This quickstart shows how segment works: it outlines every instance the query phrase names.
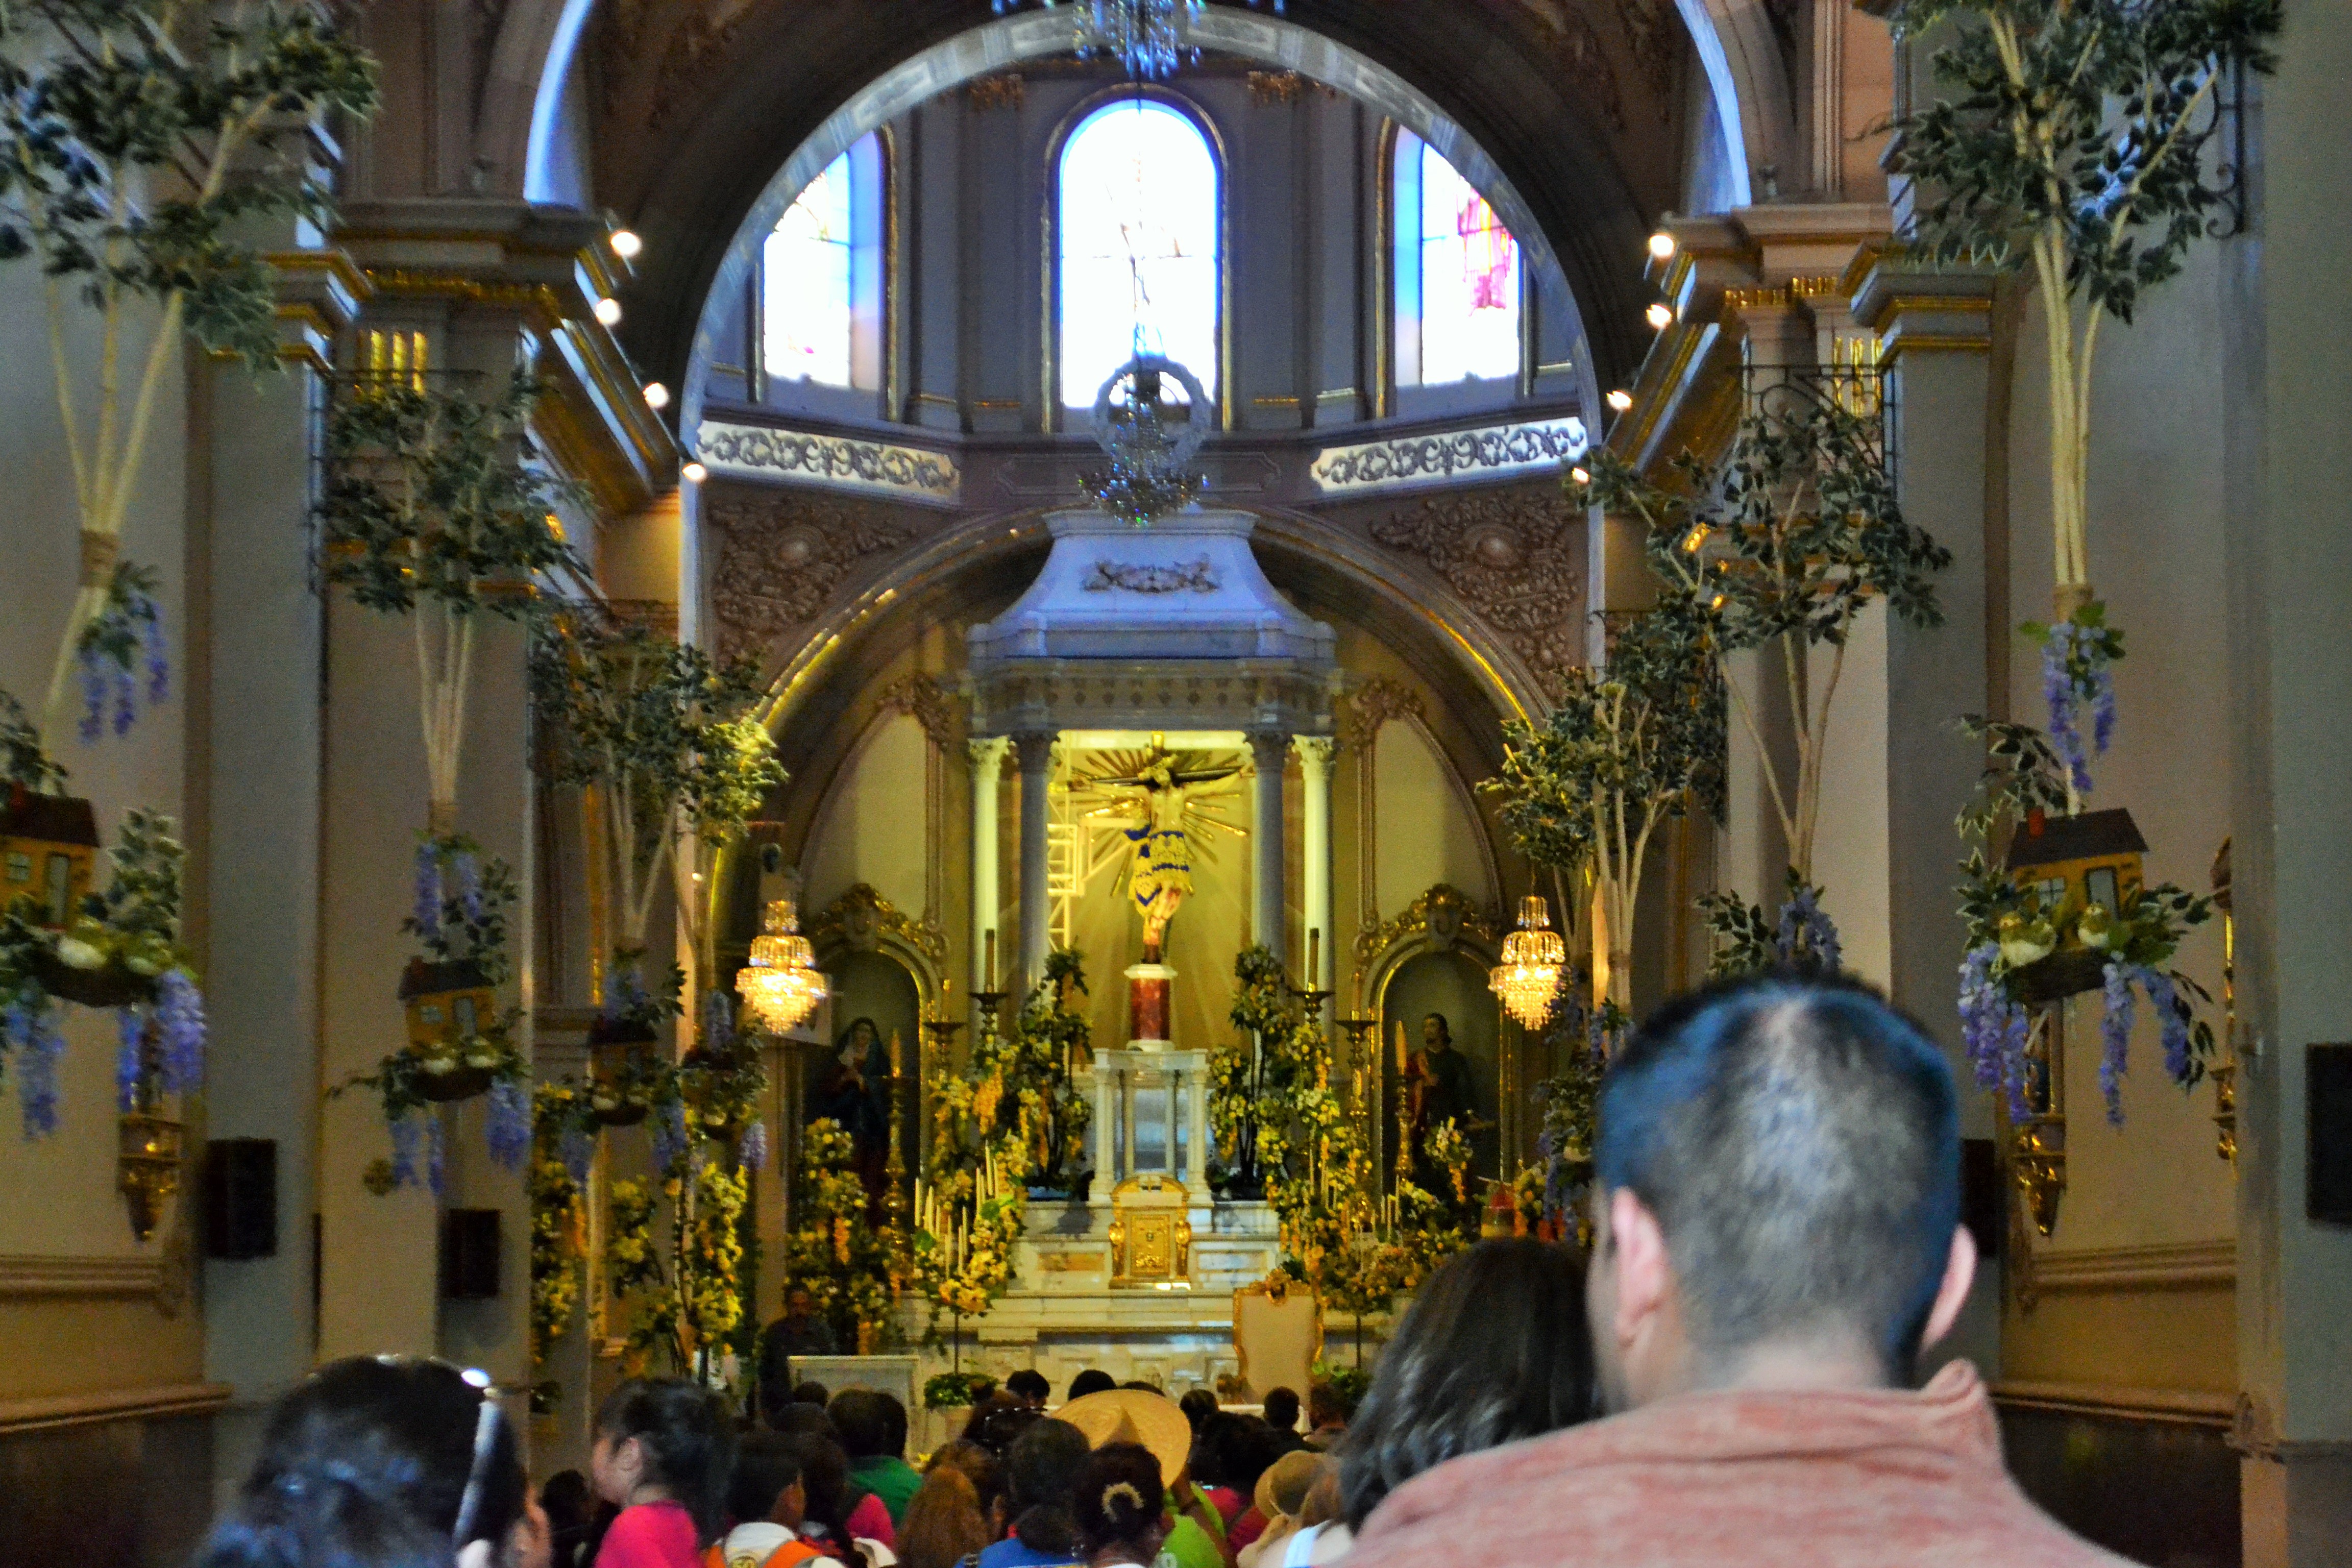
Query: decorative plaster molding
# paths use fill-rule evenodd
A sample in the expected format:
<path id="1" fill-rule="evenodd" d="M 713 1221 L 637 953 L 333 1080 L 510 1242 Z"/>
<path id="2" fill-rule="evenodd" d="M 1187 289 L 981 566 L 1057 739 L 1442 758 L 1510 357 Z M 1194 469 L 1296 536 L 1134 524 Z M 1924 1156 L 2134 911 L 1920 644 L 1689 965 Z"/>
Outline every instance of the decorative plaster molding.
<path id="1" fill-rule="evenodd" d="M 876 952 L 885 936 L 937 964 L 945 963 L 948 941 L 936 922 L 908 917 L 869 884 L 858 883 L 836 899 L 808 923 L 807 935 L 820 953 L 846 950 Z"/>
<path id="2" fill-rule="evenodd" d="M 2237 1279 L 2237 1246 L 2234 1239 L 2120 1248 L 2037 1252 L 2034 1260 L 2034 1286 L 2039 1295 L 2070 1292 L 2102 1292 L 2231 1286 Z"/>
<path id="3" fill-rule="evenodd" d="M 1540 681 L 1554 689 L 1565 673 L 1584 664 L 1585 564 L 1589 547 L 1584 518 L 1571 511 L 1557 490 L 1548 489 L 1436 496 L 1371 527 L 1378 542 L 1421 556 L 1487 622 L 1504 633 Z"/>
<path id="4" fill-rule="evenodd" d="M 877 698 L 881 710 L 907 715 L 918 721 L 931 743 L 941 748 L 953 748 L 961 731 L 960 697 L 951 685 L 923 674 L 910 674 L 887 687 Z"/>
<path id="5" fill-rule="evenodd" d="M 1425 710 L 1420 694 L 1385 676 L 1373 678 L 1349 689 L 1346 696 L 1349 716 L 1343 731 L 1347 747 L 1360 755 L 1370 753 L 1380 730 L 1388 722 L 1405 717 L 1422 718 Z"/>
<path id="6" fill-rule="evenodd" d="M 1088 593 L 1122 592 L 1155 595 L 1188 591 L 1199 594 L 1214 594 L 1223 584 L 1209 558 L 1204 555 L 1191 563 L 1169 564 L 1124 563 L 1107 560 L 1095 561 L 1091 574 L 1081 585 Z"/>
<path id="7" fill-rule="evenodd" d="M 13 1436 L 103 1423 L 206 1415 L 226 1407 L 235 1392 L 228 1384 L 199 1383 L 0 1401 L 0 1435 Z"/>
<path id="8" fill-rule="evenodd" d="M 1510 479 L 1538 468 L 1555 468 L 1581 455 L 1590 444 L 1583 420 L 1572 416 L 1537 424 L 1519 424 L 1400 437 L 1361 445 L 1322 449 L 1316 457 L 1309 470 L 1317 489 L 1326 497 L 1352 497 L 1473 479 Z"/>
<path id="9" fill-rule="evenodd" d="M 0 1256 L 0 1300 L 48 1297 L 84 1298 L 152 1298 L 162 1291 L 165 1262 L 161 1255 L 129 1257 L 81 1257 L 31 1255 Z"/>
<path id="10" fill-rule="evenodd" d="M 960 504 L 962 473 L 956 460 L 947 454 L 869 441 L 774 428 L 738 426 L 705 419 L 697 432 L 697 454 L 711 469 L 742 478 L 791 482 L 947 507 Z"/>
<path id="11" fill-rule="evenodd" d="M 711 594 L 724 649 L 732 656 L 765 650 L 815 616 L 855 564 L 864 557 L 898 549 L 911 541 L 915 531 L 904 521 L 863 502 L 795 496 L 763 498 L 755 501 L 719 498 L 706 503 L 706 514 L 725 537 Z"/>

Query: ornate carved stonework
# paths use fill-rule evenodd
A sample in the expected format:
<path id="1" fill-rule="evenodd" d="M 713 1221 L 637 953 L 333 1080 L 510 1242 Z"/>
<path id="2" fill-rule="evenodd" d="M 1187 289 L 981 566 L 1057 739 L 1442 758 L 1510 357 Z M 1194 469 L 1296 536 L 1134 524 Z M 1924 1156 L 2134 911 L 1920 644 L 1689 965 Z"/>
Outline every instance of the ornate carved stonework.
<path id="1" fill-rule="evenodd" d="M 770 427 L 736 426 L 706 419 L 697 432 L 697 452 L 711 468 L 768 481 L 779 479 L 836 489 L 881 493 L 929 504 L 953 506 L 961 498 L 961 474 L 955 458 L 945 454 L 888 444 Z"/>
<path id="2" fill-rule="evenodd" d="M 1342 733 L 1347 748 L 1361 756 L 1370 751 L 1381 729 L 1389 721 L 1408 716 L 1421 718 L 1424 710 L 1420 694 L 1386 677 L 1375 677 L 1348 691 L 1349 716 Z"/>
<path id="3" fill-rule="evenodd" d="M 808 938 L 820 955 L 843 951 L 874 952 L 886 935 L 938 963 L 946 962 L 947 938 L 936 923 L 907 916 L 869 884 L 860 883 L 850 889 L 815 916 L 807 928 Z"/>
<path id="4" fill-rule="evenodd" d="M 703 63 L 715 55 L 722 56 L 731 52 L 749 5 L 738 5 L 730 15 L 713 15 L 724 6 L 695 7 L 685 21 L 670 37 L 656 71 L 652 100 L 647 114 L 647 129 L 659 131 L 690 102 L 698 101 L 709 77 Z"/>
<path id="5" fill-rule="evenodd" d="M 886 510 L 866 502 L 804 496 L 782 496 L 755 500 L 712 499 L 705 513 L 724 537 L 711 597 L 724 649 L 730 657 L 762 651 L 815 616 L 857 560 L 901 547 L 914 536 L 912 528 Z"/>
<path id="6" fill-rule="evenodd" d="M 1312 462 L 1310 473 L 1318 491 L 1328 497 L 1439 484 L 1456 479 L 1508 478 L 1526 470 L 1554 468 L 1584 453 L 1589 435 L 1581 419 L 1570 417 L 1531 424 L 1517 424 L 1423 435 L 1321 450 Z"/>
<path id="7" fill-rule="evenodd" d="M 1558 60 L 1569 75 L 1598 104 L 1612 128 L 1622 134 L 1628 125 L 1622 89 L 1614 68 L 1596 29 L 1571 0 L 1521 0 L 1526 8 L 1538 17 L 1553 36 Z"/>
<path id="8" fill-rule="evenodd" d="M 1189 591 L 1199 594 L 1214 594 L 1223 585 L 1210 561 L 1204 556 L 1192 563 L 1160 565 L 1097 561 L 1082 589 L 1089 593 L 1124 592 L 1153 595 Z"/>
<path id="9" fill-rule="evenodd" d="M 959 738 L 961 727 L 960 700 L 952 688 L 930 677 L 918 674 L 906 677 L 884 689 L 877 698 L 881 710 L 904 714 L 916 719 L 933 745 L 951 750 Z"/>
<path id="10" fill-rule="evenodd" d="M 983 113 L 997 110 L 1020 110 L 1025 104 L 1025 77 L 1019 72 L 1007 72 L 976 79 L 967 84 L 965 90 L 970 108 L 976 113 Z"/>
<path id="11" fill-rule="evenodd" d="M 1671 121 L 1676 68 L 1685 50 L 1687 36 L 1671 0 L 1617 0 L 1618 14 L 1635 61 L 1657 100 L 1661 122 Z"/>
<path id="12" fill-rule="evenodd" d="M 1402 942 L 1426 935 L 1435 947 L 1451 952 L 1466 935 L 1490 948 L 1494 943 L 1500 918 L 1476 902 L 1470 894 L 1443 882 L 1432 887 L 1394 920 L 1367 928 L 1359 934 L 1354 951 L 1360 971 L 1369 967 L 1381 955 Z"/>
<path id="13" fill-rule="evenodd" d="M 1371 527 L 1379 542 L 1422 556 L 1485 619 L 1499 629 L 1548 688 L 1581 663 L 1587 541 L 1584 518 L 1570 509 L 1556 489 L 1546 489 L 1469 493 L 1431 499 Z"/>

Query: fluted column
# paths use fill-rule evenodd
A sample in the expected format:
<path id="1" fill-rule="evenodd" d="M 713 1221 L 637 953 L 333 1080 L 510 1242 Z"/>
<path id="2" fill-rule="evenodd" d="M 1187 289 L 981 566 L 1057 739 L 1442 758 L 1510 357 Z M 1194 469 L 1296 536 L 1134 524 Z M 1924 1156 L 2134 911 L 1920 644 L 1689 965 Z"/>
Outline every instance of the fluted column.
<path id="1" fill-rule="evenodd" d="M 1255 765 L 1253 859 L 1254 940 L 1286 960 L 1285 848 L 1283 781 L 1290 737 L 1279 731 L 1252 731 L 1249 740 Z"/>
<path id="2" fill-rule="evenodd" d="M 1055 731 L 1024 731 L 1013 737 L 1021 773 L 1021 826 L 1019 984 L 1014 989 L 1024 994 L 1043 976 L 1048 948 L 1048 786 Z"/>
<path id="3" fill-rule="evenodd" d="M 1320 933 L 1321 957 L 1317 967 L 1320 973 L 1304 973 L 1300 984 L 1307 989 L 1325 989 L 1325 976 L 1336 971 L 1335 934 L 1332 922 L 1331 781 L 1337 742 L 1330 737 L 1301 736 L 1294 743 L 1301 763 L 1303 782 L 1301 906 L 1305 931 Z"/>
<path id="4" fill-rule="evenodd" d="M 972 991 L 992 990 L 995 977 L 989 973 L 989 934 L 995 931 L 1001 913 L 999 808 L 1000 786 L 1004 760 L 1013 743 L 1005 737 L 973 739 L 969 744 L 971 770 L 972 834 L 971 952 Z"/>

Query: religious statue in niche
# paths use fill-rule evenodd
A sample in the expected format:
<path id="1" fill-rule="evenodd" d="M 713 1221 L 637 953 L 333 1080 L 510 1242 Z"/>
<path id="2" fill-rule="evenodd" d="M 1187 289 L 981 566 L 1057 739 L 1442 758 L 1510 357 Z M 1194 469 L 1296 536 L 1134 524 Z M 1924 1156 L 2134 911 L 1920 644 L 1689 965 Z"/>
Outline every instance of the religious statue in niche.
<path id="1" fill-rule="evenodd" d="M 837 1039 L 835 1057 L 826 1068 L 808 1104 L 808 1121 L 829 1120 L 838 1124 L 853 1142 L 854 1167 L 867 1194 L 870 1223 L 879 1223 L 887 1191 L 887 1171 L 889 1128 L 889 1062 L 878 1028 L 873 1018 L 857 1017 Z"/>
<path id="2" fill-rule="evenodd" d="M 1085 814 L 1089 820 L 1120 825 L 1131 845 L 1127 876 L 1128 892 L 1144 922 L 1144 962 L 1156 964 L 1163 960 L 1167 930 L 1182 901 L 1192 894 L 1193 865 L 1213 863 L 1213 835 L 1220 830 L 1240 837 L 1243 829 L 1223 818 L 1221 809 L 1238 786 L 1243 765 L 1224 763 L 1207 752 L 1171 752 L 1155 738 L 1149 751 L 1103 753 L 1095 769 L 1074 782 L 1075 795 L 1109 798 Z"/>
<path id="3" fill-rule="evenodd" d="M 1461 1137 L 1486 1131 L 1493 1124 L 1478 1117 L 1473 1067 L 1468 1058 L 1454 1046 L 1447 1016 L 1433 1011 L 1423 1019 L 1421 1049 L 1408 1051 L 1402 1021 L 1397 1025 L 1399 1080 L 1410 1138 L 1416 1183 L 1433 1193 L 1442 1192 L 1447 1181 L 1445 1162 L 1433 1156 L 1431 1143 L 1448 1122 Z"/>

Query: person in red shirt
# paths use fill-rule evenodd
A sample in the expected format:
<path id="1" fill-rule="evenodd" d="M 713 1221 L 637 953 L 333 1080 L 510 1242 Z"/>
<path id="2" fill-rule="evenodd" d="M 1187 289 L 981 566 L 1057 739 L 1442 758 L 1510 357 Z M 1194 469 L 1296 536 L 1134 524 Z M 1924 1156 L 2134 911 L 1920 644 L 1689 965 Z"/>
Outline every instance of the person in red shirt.
<path id="1" fill-rule="evenodd" d="M 703 1550 L 724 1533 L 726 1495 L 735 1458 L 732 1424 L 721 1401 L 697 1384 L 680 1378 L 629 1380 L 613 1392 L 597 1414 L 592 1454 L 592 1479 L 600 1497 L 622 1510 L 599 1545 L 594 1568 L 699 1568 Z"/>
<path id="2" fill-rule="evenodd" d="M 1347 1568 L 1420 1568 L 1440 1559 L 1500 1568 L 1878 1568 L 1897 1562 L 1959 1568 L 2091 1568 L 2122 1562 L 2074 1537 L 2030 1503 L 2005 1471 L 1986 1385 L 1966 1362 L 1949 1363 L 1920 1392 L 1909 1392 L 1918 1354 L 1950 1331 L 1969 1294 L 1977 1254 L 1960 1215 L 1958 1094 L 1943 1050 L 1916 1026 L 1858 984 L 1767 976 L 1718 985 L 1668 1005 L 1611 1063 L 1600 1097 L 1588 1313 L 1608 1418 L 1443 1465 L 1394 1490 L 1368 1519 Z"/>

